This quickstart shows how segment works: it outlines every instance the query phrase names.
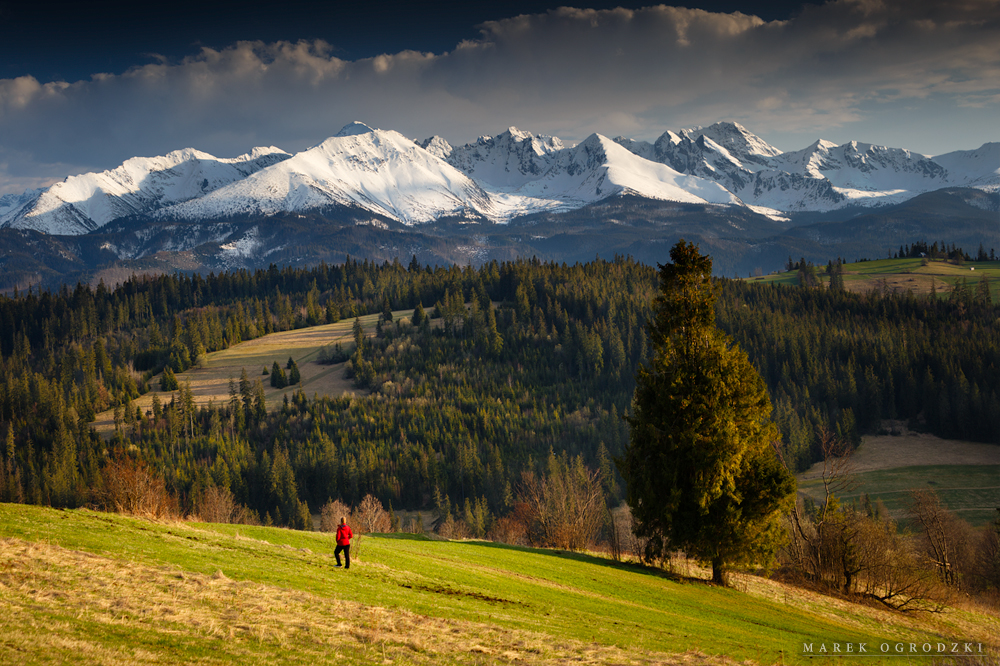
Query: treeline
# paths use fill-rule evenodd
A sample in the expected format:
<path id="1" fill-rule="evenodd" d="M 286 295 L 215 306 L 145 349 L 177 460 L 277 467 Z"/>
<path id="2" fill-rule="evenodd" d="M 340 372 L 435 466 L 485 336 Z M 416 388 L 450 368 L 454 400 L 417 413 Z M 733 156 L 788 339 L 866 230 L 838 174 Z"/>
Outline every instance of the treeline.
<path id="1" fill-rule="evenodd" d="M 919 241 L 909 245 L 900 246 L 899 250 L 894 254 L 894 258 L 915 258 L 928 257 L 932 259 L 946 259 L 952 261 L 994 261 L 996 257 L 994 247 L 988 252 L 981 243 L 975 255 L 971 255 L 953 243 L 949 246 L 945 242 L 929 244 L 925 241 Z"/>
<path id="2" fill-rule="evenodd" d="M 623 450 L 636 369 L 648 354 L 645 327 L 657 281 L 654 269 L 625 258 L 570 266 L 527 260 L 487 264 L 478 269 L 349 261 L 341 266 L 134 279 L 115 290 L 83 288 L 0 299 L 0 436 L 5 436 L 0 499 L 71 506 L 92 502 L 107 484 L 106 469 L 116 455 L 143 460 L 160 477 L 185 511 L 194 511 L 208 489 L 224 490 L 263 522 L 301 526 L 330 499 L 356 504 L 369 494 L 399 509 L 447 505 L 449 515 L 479 515 L 478 525 L 509 513 L 526 472 L 541 477 L 553 452 L 579 458 L 586 468 L 602 470 L 609 503 L 624 496 L 612 460 Z M 936 302 L 911 296 L 778 287 L 720 279 L 717 321 L 748 353 L 768 384 L 788 464 L 800 469 L 821 458 L 817 433 L 821 427 L 853 442 L 888 419 L 900 419 L 939 435 L 997 442 L 1000 429 L 1000 337 L 995 306 L 972 298 Z M 278 411 L 265 412 L 261 379 L 233 378 L 227 403 L 197 408 L 188 387 L 179 382 L 173 399 L 144 413 L 131 404 L 161 368 L 168 380 L 210 351 L 275 331 L 381 312 L 378 338 L 357 330 L 354 343 L 328 350 L 324 360 L 340 362 L 357 387 L 354 396 L 308 396 L 299 392 Z M 110 442 L 101 441 L 87 426 L 95 413 L 115 407 L 118 430 Z M 274 364 L 269 377 L 277 386 L 299 368 Z M 412 322 L 393 320 L 392 310 L 416 308 Z"/>

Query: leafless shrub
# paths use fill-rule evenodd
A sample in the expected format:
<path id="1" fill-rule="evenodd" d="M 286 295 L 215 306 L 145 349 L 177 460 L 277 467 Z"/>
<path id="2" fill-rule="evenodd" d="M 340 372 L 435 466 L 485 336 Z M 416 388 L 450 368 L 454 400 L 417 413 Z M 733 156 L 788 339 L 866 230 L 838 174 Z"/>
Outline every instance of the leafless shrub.
<path id="1" fill-rule="evenodd" d="M 339 499 L 329 501 L 321 508 L 320 529 L 321 532 L 336 532 L 342 518 L 346 518 L 350 523 L 352 518 L 350 507 Z"/>
<path id="2" fill-rule="evenodd" d="M 212 487 L 204 489 L 198 497 L 196 505 L 196 512 L 202 521 L 212 523 L 223 523 L 256 525 L 260 522 L 256 513 L 244 506 L 236 503 L 231 491 L 227 488 Z"/>
<path id="3" fill-rule="evenodd" d="M 99 493 L 99 502 L 105 509 L 121 513 L 154 518 L 177 518 L 180 514 L 178 502 L 166 489 L 164 480 L 150 471 L 146 463 L 123 454 L 112 459 L 103 470 L 103 487 Z"/>
<path id="4" fill-rule="evenodd" d="M 470 538 L 471 534 L 468 527 L 464 521 L 456 520 L 449 514 L 445 519 L 438 524 L 437 529 L 437 533 L 441 536 L 447 539 L 465 539 Z"/>
<path id="5" fill-rule="evenodd" d="M 944 607 L 943 600 L 946 596 L 933 572 L 921 566 L 904 538 L 894 532 L 881 552 L 881 556 L 872 560 L 871 567 L 863 581 L 863 585 L 859 591 L 862 596 L 875 600 L 895 610 L 904 611 L 941 611 Z"/>
<path id="6" fill-rule="evenodd" d="M 221 488 L 213 486 L 203 490 L 198 499 L 196 509 L 198 515 L 202 521 L 212 523 L 229 523 L 236 507 L 232 493 L 226 488 Z"/>
<path id="7" fill-rule="evenodd" d="M 513 512 L 506 516 L 501 517 L 495 520 L 487 536 L 488 540 L 513 545 L 527 545 L 527 526 L 522 516 L 518 515 L 517 506 Z"/>
<path id="8" fill-rule="evenodd" d="M 647 539 L 638 537 L 634 532 L 634 524 L 630 507 L 624 503 L 619 507 L 610 511 L 608 529 L 608 541 L 612 559 L 618 562 L 635 559 L 641 559 L 644 553 Z"/>
<path id="9" fill-rule="evenodd" d="M 997 509 L 997 518 L 983 529 L 976 548 L 975 567 L 975 574 L 977 589 L 990 592 L 1000 601 L 1000 509 Z M 996 605 L 1000 608 L 1000 602 Z"/>

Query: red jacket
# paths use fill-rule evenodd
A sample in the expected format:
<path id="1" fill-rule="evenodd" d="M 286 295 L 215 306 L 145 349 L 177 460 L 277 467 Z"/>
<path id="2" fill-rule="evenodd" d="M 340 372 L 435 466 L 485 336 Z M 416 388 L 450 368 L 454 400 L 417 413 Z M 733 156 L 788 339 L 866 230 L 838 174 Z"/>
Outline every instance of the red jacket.
<path id="1" fill-rule="evenodd" d="M 336 537 L 337 545 L 345 546 L 350 545 L 350 540 L 353 536 L 353 533 L 350 527 L 346 524 L 342 524 L 338 526 Z"/>

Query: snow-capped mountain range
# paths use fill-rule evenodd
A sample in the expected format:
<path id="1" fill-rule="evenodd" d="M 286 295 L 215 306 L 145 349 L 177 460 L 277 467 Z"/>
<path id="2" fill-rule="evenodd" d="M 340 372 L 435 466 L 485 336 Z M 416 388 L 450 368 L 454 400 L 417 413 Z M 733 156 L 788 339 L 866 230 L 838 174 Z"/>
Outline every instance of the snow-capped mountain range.
<path id="1" fill-rule="evenodd" d="M 523 214 L 572 210 L 607 198 L 629 194 L 656 200 L 709 205 L 746 207 L 774 218 L 798 212 L 896 204 L 923 193 L 947 187 L 969 187 L 994 192 L 1000 190 L 1000 143 L 988 143 L 976 150 L 954 152 L 932 158 L 901 149 L 851 142 L 840 146 L 821 140 L 800 151 L 783 153 L 736 123 L 719 123 L 706 128 L 666 132 L 653 143 L 593 134 L 576 146 L 566 147 L 558 138 L 531 134 L 514 128 L 457 148 L 438 136 L 418 143 L 394 131 L 374 129 L 354 122 L 316 146 L 293 155 L 275 147 L 257 148 L 237 158 L 219 158 L 190 148 L 151 158 L 136 157 L 109 171 L 72 176 L 48 188 L 0 197 L 0 225 L 63 235 L 85 234 L 121 217 L 138 216 L 165 220 L 209 220 L 315 210 L 332 206 L 352 206 L 412 225 L 449 217 L 502 223 Z"/>

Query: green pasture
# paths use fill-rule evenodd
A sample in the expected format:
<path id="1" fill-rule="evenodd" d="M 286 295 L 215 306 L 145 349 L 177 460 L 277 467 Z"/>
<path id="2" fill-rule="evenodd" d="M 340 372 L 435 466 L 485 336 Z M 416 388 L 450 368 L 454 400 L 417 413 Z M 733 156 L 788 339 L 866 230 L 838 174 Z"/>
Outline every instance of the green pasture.
<path id="1" fill-rule="evenodd" d="M 0 663 L 172 663 L 568 663 L 686 663 L 691 653 L 764 663 L 802 663 L 802 643 L 917 641 L 967 637 L 966 626 L 982 627 L 985 633 L 1000 631 L 998 618 L 954 610 L 918 623 L 874 608 L 847 603 L 751 576 L 738 578 L 735 589 L 722 589 L 700 579 L 675 576 L 660 569 L 619 563 L 597 556 L 475 542 L 450 542 L 414 535 L 366 535 L 355 541 L 355 563 L 349 572 L 332 566 L 334 542 L 330 534 L 261 527 L 151 521 L 85 510 L 64 511 L 10 504 L 0 505 L 0 547 L 16 554 L 0 573 Z"/>
<path id="2" fill-rule="evenodd" d="M 933 285 L 939 296 L 948 295 L 959 280 L 965 278 L 967 288 L 975 289 L 982 277 L 986 275 L 994 304 L 1000 301 L 1000 261 L 966 262 L 960 266 L 944 260 L 933 260 L 924 265 L 922 258 L 886 259 L 843 264 L 844 287 L 850 291 L 865 291 L 884 288 L 904 292 L 911 289 L 915 294 L 929 294 Z M 789 271 L 759 277 L 747 278 L 748 281 L 769 284 L 799 285 L 797 271 Z M 817 265 L 818 276 L 822 284 L 827 285 L 830 279 L 824 265 Z"/>

